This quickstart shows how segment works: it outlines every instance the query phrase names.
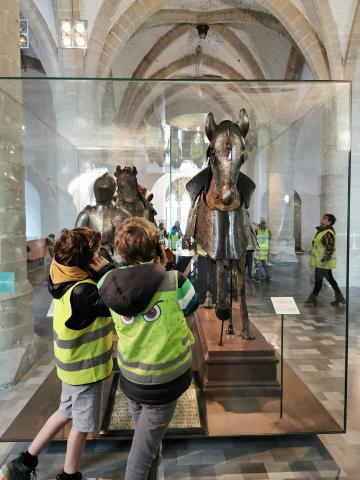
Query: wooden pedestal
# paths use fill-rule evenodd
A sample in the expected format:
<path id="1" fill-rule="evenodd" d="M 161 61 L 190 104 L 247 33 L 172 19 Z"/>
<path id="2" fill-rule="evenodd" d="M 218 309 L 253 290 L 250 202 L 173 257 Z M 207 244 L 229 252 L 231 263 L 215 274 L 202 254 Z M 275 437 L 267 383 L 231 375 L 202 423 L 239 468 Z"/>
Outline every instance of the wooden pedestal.
<path id="1" fill-rule="evenodd" d="M 274 348 L 269 344 L 261 333 L 252 325 L 256 334 L 256 340 L 244 340 L 239 334 L 231 335 L 226 335 L 226 329 L 229 321 L 224 322 L 223 346 L 218 345 L 220 337 L 221 323 L 216 317 L 214 309 L 207 309 L 200 307 L 194 314 L 193 332 L 196 340 L 194 349 L 195 353 L 195 359 L 204 391 L 208 391 L 216 389 L 229 389 L 241 387 L 246 392 L 252 393 L 256 390 L 264 390 L 273 394 L 280 391 L 276 373 L 278 361 Z"/>

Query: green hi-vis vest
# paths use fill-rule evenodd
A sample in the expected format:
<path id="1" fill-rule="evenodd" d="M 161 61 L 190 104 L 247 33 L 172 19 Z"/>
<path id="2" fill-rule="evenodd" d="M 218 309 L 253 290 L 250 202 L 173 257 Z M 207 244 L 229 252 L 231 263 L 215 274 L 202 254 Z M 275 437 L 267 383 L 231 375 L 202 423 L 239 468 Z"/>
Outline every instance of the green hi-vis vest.
<path id="1" fill-rule="evenodd" d="M 177 243 L 179 241 L 180 237 L 181 236 L 177 233 L 173 234 L 171 234 L 171 249 L 174 250 L 176 249 Z"/>
<path id="2" fill-rule="evenodd" d="M 73 330 L 66 327 L 65 322 L 71 317 L 72 313 L 70 298 L 71 293 L 74 287 L 81 283 L 92 283 L 96 285 L 94 281 L 88 279 L 78 282 L 67 290 L 65 294 L 59 299 L 54 299 L 54 316 L 53 321 L 54 351 L 58 377 L 64 382 L 71 385 L 79 385 L 97 382 L 109 376 L 112 371 L 112 345 L 113 331 L 111 317 L 99 317 L 86 328 L 81 330 Z"/>
<path id="3" fill-rule="evenodd" d="M 269 234 L 267 229 L 258 229 L 257 237 L 258 247 L 256 250 L 254 255 L 255 259 L 260 260 L 266 260 L 268 256 L 269 250 Z"/>
<path id="4" fill-rule="evenodd" d="M 317 268 L 328 269 L 334 269 L 336 266 L 336 239 L 335 232 L 331 229 L 327 229 L 317 233 L 314 238 L 311 253 L 311 258 L 310 265 Z M 321 240 L 329 231 L 334 237 L 334 251 L 330 259 L 325 262 L 321 262 L 321 259 L 324 257 L 326 249 Z"/>
<path id="5" fill-rule="evenodd" d="M 132 317 L 128 317 L 120 315 L 110 309 L 118 336 L 118 363 L 124 377 L 130 381 L 141 384 L 159 384 L 171 381 L 178 377 L 191 367 L 192 359 L 191 346 L 194 342 L 194 338 L 188 326 L 178 302 L 177 293 L 177 271 L 169 271 L 148 305 L 143 312 Z"/>

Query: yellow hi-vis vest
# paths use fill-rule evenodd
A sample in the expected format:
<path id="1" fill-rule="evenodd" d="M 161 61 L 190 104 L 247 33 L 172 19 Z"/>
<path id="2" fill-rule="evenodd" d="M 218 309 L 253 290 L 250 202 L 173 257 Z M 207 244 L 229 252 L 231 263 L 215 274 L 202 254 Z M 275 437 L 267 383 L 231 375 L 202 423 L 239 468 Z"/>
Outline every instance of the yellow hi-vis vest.
<path id="1" fill-rule="evenodd" d="M 310 265 L 317 268 L 328 269 L 334 269 L 336 266 L 336 239 L 335 232 L 331 229 L 327 229 L 317 233 L 314 238 L 311 253 L 311 258 Z M 329 232 L 334 236 L 334 251 L 330 259 L 325 262 L 321 262 L 321 259 L 324 257 L 326 249 L 325 245 L 321 242 L 322 238 Z"/>
<path id="2" fill-rule="evenodd" d="M 97 285 L 94 281 L 88 279 L 75 283 L 60 299 L 54 299 L 53 337 L 54 335 L 54 352 L 58 377 L 64 382 L 71 385 L 79 385 L 97 382 L 107 377 L 111 374 L 113 365 L 112 358 L 112 345 L 113 331 L 111 317 L 97 317 L 93 323 L 84 329 L 80 330 L 73 330 L 66 327 L 65 322 L 71 317 L 72 313 L 70 298 L 71 293 L 74 287 L 81 283 L 91 283 Z"/>
<path id="3" fill-rule="evenodd" d="M 254 258 L 258 260 L 267 260 L 268 255 L 269 251 L 269 234 L 267 229 L 262 229 L 258 228 L 257 238 L 258 246 L 255 251 Z"/>
<path id="4" fill-rule="evenodd" d="M 132 317 L 122 316 L 110 309 L 118 336 L 118 363 L 123 375 L 127 380 L 140 384 L 160 384 L 169 382 L 180 376 L 191 367 L 192 359 L 191 347 L 194 342 L 194 338 L 188 326 L 179 304 L 177 296 L 177 271 L 168 271 L 155 294 L 143 312 Z"/>

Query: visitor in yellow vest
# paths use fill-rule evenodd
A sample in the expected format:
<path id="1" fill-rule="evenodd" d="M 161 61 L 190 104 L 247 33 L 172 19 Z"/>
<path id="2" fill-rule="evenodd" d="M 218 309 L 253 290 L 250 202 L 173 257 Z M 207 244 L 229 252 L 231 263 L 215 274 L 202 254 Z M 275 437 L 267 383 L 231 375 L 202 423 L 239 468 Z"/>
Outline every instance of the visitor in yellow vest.
<path id="1" fill-rule="evenodd" d="M 267 264 L 268 257 L 269 253 L 269 245 L 270 233 L 267 227 L 265 219 L 261 217 L 259 225 L 255 228 L 255 232 L 258 244 L 256 248 L 254 256 L 256 264 L 256 281 L 260 281 L 263 277 L 268 280 L 271 278 Z"/>
<path id="2" fill-rule="evenodd" d="M 305 302 L 307 304 L 316 305 L 318 295 L 322 287 L 323 279 L 325 277 L 333 289 L 335 294 L 335 299 L 331 304 L 335 306 L 337 305 L 346 303 L 345 299 L 342 294 L 336 281 L 333 276 L 332 271 L 336 266 L 336 235 L 333 226 L 336 221 L 336 217 L 332 214 L 324 214 L 320 221 L 320 226 L 317 227 L 317 232 L 312 243 L 311 258 L 310 265 L 315 267 L 315 285 L 313 291 Z"/>
<path id="3" fill-rule="evenodd" d="M 184 237 L 182 230 L 181 231 L 180 221 L 177 220 L 173 226 L 171 230 L 171 244 L 172 242 L 171 248 L 172 250 L 176 250 L 177 249 L 177 245 L 180 239 L 183 239 L 183 235 Z"/>
<path id="4" fill-rule="evenodd" d="M 100 245 L 100 233 L 88 228 L 77 228 L 72 230 L 63 230 L 60 237 L 55 244 L 53 261 L 50 268 L 49 290 L 54 299 L 54 312 L 53 327 L 55 362 L 58 376 L 62 382 L 60 405 L 58 409 L 47 421 L 26 451 L 14 460 L 2 466 L 1 479 L 14 480 L 30 480 L 34 478 L 39 455 L 47 445 L 65 425 L 72 422 L 67 444 L 64 471 L 57 476 L 57 480 L 81 480 L 85 478 L 79 471 L 80 462 L 88 433 L 99 431 L 103 380 L 112 373 L 112 343 L 113 329 L 109 310 L 100 300 L 96 283 L 97 278 L 113 266 L 103 259 L 97 257 L 97 251 Z M 95 270 L 90 271 L 89 266 L 96 259 Z"/>
<path id="5" fill-rule="evenodd" d="M 182 273 L 175 270 L 166 271 L 166 257 L 164 247 L 159 244 L 160 232 L 156 226 L 145 219 L 136 217 L 127 220 L 119 226 L 116 233 L 115 244 L 119 254 L 127 265 L 108 272 L 100 281 L 98 285 L 100 297 L 109 308 L 114 321 L 118 337 L 118 362 L 120 370 L 120 388 L 127 397 L 134 424 L 134 435 L 126 467 L 125 480 L 144 480 L 157 478 L 161 442 L 175 409 L 177 399 L 185 392 L 191 383 L 192 378 L 191 365 L 192 361 L 191 348 L 194 340 L 185 318 L 198 307 L 198 299 L 192 284 Z"/>

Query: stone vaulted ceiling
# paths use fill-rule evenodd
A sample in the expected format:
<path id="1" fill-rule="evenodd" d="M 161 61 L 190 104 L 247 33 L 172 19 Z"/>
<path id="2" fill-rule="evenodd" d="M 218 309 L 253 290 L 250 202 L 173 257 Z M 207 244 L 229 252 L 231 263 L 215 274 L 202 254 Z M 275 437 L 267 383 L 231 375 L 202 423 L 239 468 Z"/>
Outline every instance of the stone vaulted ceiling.
<path id="1" fill-rule="evenodd" d="M 128 78 L 149 78 L 174 79 L 178 78 L 241 79 L 339 79 L 343 78 L 343 56 L 352 53 L 351 44 L 354 13 L 359 3 L 355 1 L 342 2 L 342 8 L 333 0 L 217 0 L 52 0 L 21 0 L 22 15 L 29 19 L 31 31 L 31 44 L 48 76 L 70 76 Z M 149 105 L 153 100 L 148 90 L 139 84 L 119 84 L 107 90 L 103 98 L 105 103 L 109 94 L 115 103 L 113 115 L 130 120 L 139 109 L 145 116 Z M 57 32 L 59 19 L 72 17 L 88 19 L 89 33 L 88 47 L 86 51 L 68 52 L 58 48 Z M 199 40 L 196 27 L 200 23 L 209 24 L 209 31 L 205 40 Z M 184 95 L 171 95 L 170 86 L 166 94 L 179 104 L 179 111 L 184 109 Z M 209 86 L 203 93 L 214 99 L 218 97 L 216 84 Z M 196 54 L 196 48 L 200 45 L 201 51 Z M 187 94 L 185 87 L 182 93 Z"/>

